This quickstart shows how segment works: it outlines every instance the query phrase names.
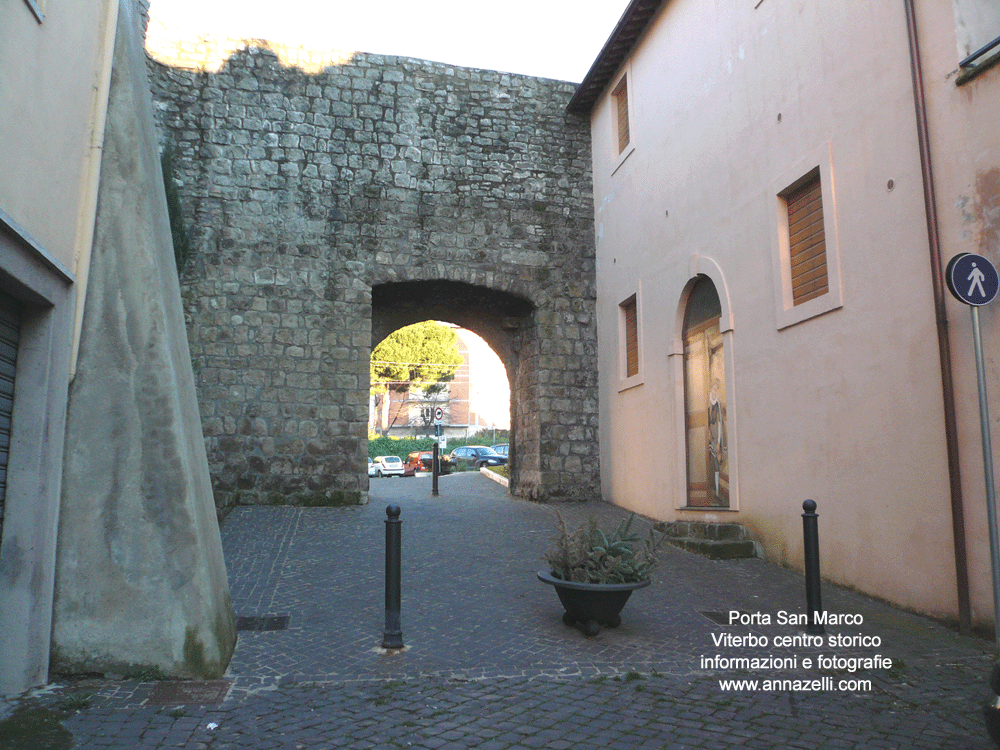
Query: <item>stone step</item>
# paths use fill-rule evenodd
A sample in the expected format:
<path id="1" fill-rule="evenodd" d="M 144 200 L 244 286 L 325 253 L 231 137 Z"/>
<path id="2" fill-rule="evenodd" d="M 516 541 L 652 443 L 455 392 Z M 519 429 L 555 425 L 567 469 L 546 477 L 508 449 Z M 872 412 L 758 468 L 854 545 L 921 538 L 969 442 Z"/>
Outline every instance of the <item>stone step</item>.
<path id="1" fill-rule="evenodd" d="M 711 559 L 738 559 L 761 557 L 760 546 L 742 525 L 734 523 L 709 523 L 682 521 L 658 523 L 655 527 L 664 534 L 664 541 L 687 551 L 702 555 Z"/>
<path id="2" fill-rule="evenodd" d="M 657 529 L 670 537 L 677 538 L 691 538 L 717 540 L 742 540 L 749 539 L 750 535 L 744 527 L 737 523 L 712 523 L 684 521 L 658 523 Z"/>

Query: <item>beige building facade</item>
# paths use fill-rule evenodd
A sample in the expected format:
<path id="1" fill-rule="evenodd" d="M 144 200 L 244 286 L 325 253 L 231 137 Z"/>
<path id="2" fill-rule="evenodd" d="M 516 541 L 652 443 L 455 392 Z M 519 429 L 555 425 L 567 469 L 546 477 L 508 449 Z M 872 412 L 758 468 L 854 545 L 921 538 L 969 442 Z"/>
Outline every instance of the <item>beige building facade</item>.
<path id="1" fill-rule="evenodd" d="M 1000 21 L 993 2 L 906 0 L 890 3 L 707 3 L 696 0 L 634 0 L 569 107 L 591 117 L 597 238 L 602 492 L 606 499 L 659 519 L 742 523 L 755 534 L 770 561 L 802 566 L 801 502 L 810 497 L 819 504 L 823 577 L 915 610 L 967 624 L 992 622 L 993 605 L 974 361 L 967 307 L 948 297 L 941 281 L 944 264 L 959 252 L 974 252 L 1000 263 L 1000 67 L 992 67 L 997 47 L 960 66 L 961 60 L 1000 36 Z M 982 309 L 992 410 L 1000 415 L 1000 381 L 992 352 L 1000 341 L 996 307 Z"/>

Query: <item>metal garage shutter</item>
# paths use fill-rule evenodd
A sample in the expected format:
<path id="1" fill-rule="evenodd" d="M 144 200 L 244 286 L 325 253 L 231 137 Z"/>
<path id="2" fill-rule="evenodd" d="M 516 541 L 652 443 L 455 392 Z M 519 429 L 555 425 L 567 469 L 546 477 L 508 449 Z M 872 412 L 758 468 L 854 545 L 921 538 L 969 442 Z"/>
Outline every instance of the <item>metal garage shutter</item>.
<path id="1" fill-rule="evenodd" d="M 0 538 L 2 538 L 3 519 L 7 481 L 7 471 L 11 432 L 14 385 L 20 326 L 20 307 L 16 301 L 0 292 Z"/>

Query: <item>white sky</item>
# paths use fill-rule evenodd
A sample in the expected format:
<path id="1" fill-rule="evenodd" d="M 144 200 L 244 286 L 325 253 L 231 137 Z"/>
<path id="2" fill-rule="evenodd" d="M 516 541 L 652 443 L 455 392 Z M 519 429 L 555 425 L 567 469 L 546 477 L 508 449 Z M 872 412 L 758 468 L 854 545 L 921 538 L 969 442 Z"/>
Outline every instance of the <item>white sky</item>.
<path id="1" fill-rule="evenodd" d="M 214 33 L 300 43 L 315 47 L 406 56 L 468 67 L 476 67 L 577 82 L 583 79 L 630 0 L 426 0 L 174 0 L 151 0 L 150 15 L 168 26 L 183 28 L 187 34 Z"/>

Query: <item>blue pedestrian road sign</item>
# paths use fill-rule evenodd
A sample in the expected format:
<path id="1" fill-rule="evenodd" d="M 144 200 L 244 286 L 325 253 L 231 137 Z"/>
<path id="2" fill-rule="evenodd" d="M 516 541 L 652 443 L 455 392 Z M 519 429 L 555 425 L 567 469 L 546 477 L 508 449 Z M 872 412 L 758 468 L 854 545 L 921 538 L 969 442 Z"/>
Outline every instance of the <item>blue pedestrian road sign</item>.
<path id="1" fill-rule="evenodd" d="M 946 269 L 946 282 L 950 291 L 960 301 L 968 305 L 983 306 L 993 301 L 1000 289 L 1000 276 L 991 262 L 982 256 L 969 253 L 962 253 L 952 258 Z"/>

